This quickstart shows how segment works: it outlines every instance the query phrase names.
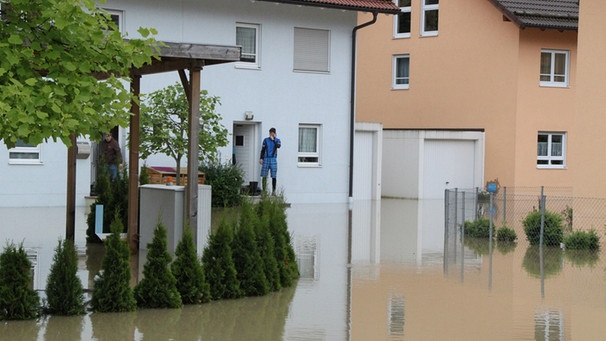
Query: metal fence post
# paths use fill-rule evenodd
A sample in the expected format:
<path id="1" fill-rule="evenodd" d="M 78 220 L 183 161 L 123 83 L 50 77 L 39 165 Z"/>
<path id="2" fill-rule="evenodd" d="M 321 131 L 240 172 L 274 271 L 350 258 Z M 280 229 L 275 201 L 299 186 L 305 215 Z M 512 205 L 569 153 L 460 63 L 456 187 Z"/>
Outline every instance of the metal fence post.
<path id="1" fill-rule="evenodd" d="M 507 209 L 506 211 L 507 205 L 507 188 L 505 185 L 503 188 L 503 226 L 505 226 L 507 221 L 506 220 L 506 215 Z"/>
<path id="2" fill-rule="evenodd" d="M 541 188 L 541 194 L 539 203 L 541 212 L 540 233 L 540 240 L 539 244 L 542 248 L 544 240 L 544 233 L 545 213 L 545 199 L 543 185 Z"/>

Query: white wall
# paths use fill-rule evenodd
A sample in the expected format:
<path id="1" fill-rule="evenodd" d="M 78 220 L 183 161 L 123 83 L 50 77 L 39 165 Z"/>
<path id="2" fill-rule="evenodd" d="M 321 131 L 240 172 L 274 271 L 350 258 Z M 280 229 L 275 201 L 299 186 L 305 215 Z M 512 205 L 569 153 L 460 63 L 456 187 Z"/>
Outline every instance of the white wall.
<path id="1" fill-rule="evenodd" d="M 209 1 L 108 1 L 105 8 L 124 11 L 125 26 L 130 36 L 136 36 L 135 29 L 140 26 L 154 27 L 159 30 L 158 40 L 212 44 L 235 45 L 235 22 L 261 24 L 260 52 L 261 70 L 237 69 L 233 63 L 207 66 L 202 70 L 201 85 L 211 95 L 221 97 L 221 105 L 217 110 L 223 117 L 225 126 L 229 131 L 230 144 L 220 150 L 224 162 L 231 158 L 233 121 L 244 121 L 244 112 L 252 110 L 255 122 L 259 123 L 263 137 L 267 136 L 270 127 L 275 127 L 282 143 L 278 158 L 278 187 L 283 189 L 289 202 L 343 202 L 347 200 L 348 190 L 351 32 L 357 21 L 355 12 L 235 0 Z M 329 74 L 293 72 L 293 43 L 294 27 L 300 27 L 330 30 L 330 70 Z M 298 127 L 300 123 L 322 124 L 320 168 L 301 168 L 297 164 Z M 141 92 L 148 93 L 180 80 L 176 72 L 142 77 Z M 161 157 L 147 159 L 147 165 L 170 165 L 171 161 Z M 148 7 L 141 9 L 139 3 L 143 3 Z"/>

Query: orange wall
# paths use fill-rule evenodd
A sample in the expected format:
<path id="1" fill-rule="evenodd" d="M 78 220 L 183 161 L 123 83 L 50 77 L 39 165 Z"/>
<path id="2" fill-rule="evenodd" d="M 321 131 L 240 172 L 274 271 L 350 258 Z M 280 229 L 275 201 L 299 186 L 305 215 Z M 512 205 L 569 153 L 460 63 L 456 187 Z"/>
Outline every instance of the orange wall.
<path id="1" fill-rule="evenodd" d="M 504 20 L 501 12 L 487 0 L 469 0 L 440 3 L 439 35 L 435 37 L 419 37 L 420 1 L 412 1 L 411 38 L 393 39 L 393 16 L 380 16 L 377 23 L 361 30 L 358 39 L 357 102 L 357 121 L 383 122 L 384 128 L 413 129 L 484 129 L 486 133 L 485 180 L 497 179 L 504 186 L 573 186 L 573 165 L 576 155 L 572 155 L 573 145 L 576 141 L 572 126 L 574 122 L 576 84 L 576 32 L 560 32 L 552 30 L 527 29 L 521 30 L 513 23 Z M 540 48 L 566 49 L 571 51 L 570 88 L 539 88 Z M 536 169 L 537 131 L 564 131 L 568 133 L 567 170 Z M 392 55 L 410 53 L 410 88 L 406 90 L 391 90 Z M 361 15 L 358 23 L 369 21 L 370 15 Z"/>

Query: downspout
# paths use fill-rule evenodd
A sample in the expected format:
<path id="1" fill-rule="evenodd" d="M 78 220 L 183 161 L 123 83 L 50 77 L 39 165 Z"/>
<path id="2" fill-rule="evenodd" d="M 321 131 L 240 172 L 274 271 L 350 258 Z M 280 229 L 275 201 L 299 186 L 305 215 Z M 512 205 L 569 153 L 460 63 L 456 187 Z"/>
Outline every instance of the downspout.
<path id="1" fill-rule="evenodd" d="M 351 101 L 350 106 L 350 126 L 349 161 L 349 200 L 351 205 L 353 198 L 353 178 L 354 156 L 354 146 L 355 124 L 355 97 L 356 75 L 356 52 L 357 32 L 358 30 L 376 23 L 378 14 L 376 11 L 372 12 L 373 18 L 371 21 L 364 23 L 353 28 L 352 33 L 352 53 L 351 72 L 350 97 Z"/>

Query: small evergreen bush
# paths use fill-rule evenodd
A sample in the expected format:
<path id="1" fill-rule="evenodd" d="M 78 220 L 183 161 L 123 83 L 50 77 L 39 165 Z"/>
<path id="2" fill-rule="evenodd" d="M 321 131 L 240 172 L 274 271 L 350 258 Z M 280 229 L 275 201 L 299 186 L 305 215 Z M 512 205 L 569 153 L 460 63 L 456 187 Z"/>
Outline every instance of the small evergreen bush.
<path id="1" fill-rule="evenodd" d="M 544 220 L 544 232 L 543 243 L 547 246 L 559 246 L 563 239 L 562 217 L 555 213 L 546 210 Z M 541 220 L 541 211 L 533 211 L 526 216 L 523 221 L 523 224 L 526 236 L 531 245 L 538 245 L 540 242 Z"/>
<path id="2" fill-rule="evenodd" d="M 244 200 L 242 203 L 239 223 L 237 227 L 232 246 L 234 261 L 238 278 L 243 295 L 248 296 L 262 296 L 267 294 L 270 289 L 269 284 L 265 275 L 264 264 L 258 249 L 256 238 L 254 231 L 255 220 L 258 219 L 248 201 Z"/>
<path id="3" fill-rule="evenodd" d="M 211 300 L 229 299 L 238 298 L 242 296 L 233 257 L 233 252 L 231 248 L 233 237 L 232 227 L 223 219 L 215 232 L 209 236 L 208 244 L 203 252 L 202 261 L 205 276 L 210 286 L 210 296 Z"/>
<path id="4" fill-rule="evenodd" d="M 279 291 L 282 287 L 280 277 L 280 271 L 275 254 L 275 242 L 269 228 L 269 219 L 268 215 L 261 217 L 257 215 L 255 221 L 254 227 L 258 250 L 263 262 L 263 269 L 271 291 Z"/>
<path id="5" fill-rule="evenodd" d="M 40 300 L 37 292 L 31 288 L 32 279 L 30 271 L 32 266 L 22 245 L 17 247 L 13 244 L 8 244 L 0 255 L 0 320 L 24 320 L 33 319 L 39 316 L 40 310 Z"/>
<path id="6" fill-rule="evenodd" d="M 127 312 L 136 310 L 137 304 L 130 283 L 131 276 L 130 271 L 130 252 L 126 241 L 121 239 L 120 233 L 124 228 L 120 216 L 116 213 L 110 227 L 112 232 L 105 241 L 105 255 L 102 261 L 102 265 L 101 270 L 94 280 L 94 287 L 91 302 L 91 309 L 95 312 Z"/>
<path id="7" fill-rule="evenodd" d="M 496 232 L 496 237 L 497 241 L 513 242 L 517 239 L 517 235 L 515 231 L 512 229 L 507 227 L 507 226 L 503 226 L 499 228 L 498 228 Z"/>
<path id="8" fill-rule="evenodd" d="M 480 218 L 472 222 L 466 221 L 464 225 L 464 234 L 466 237 L 479 238 L 489 238 L 490 234 L 489 228 L 490 226 L 490 222 L 488 218 Z"/>
<path id="9" fill-rule="evenodd" d="M 119 216 L 122 222 L 123 229 L 121 232 L 127 232 L 124 227 L 128 225 L 128 175 L 126 171 L 126 166 L 119 170 L 117 178 L 113 181 L 110 180 L 109 172 L 106 166 L 101 163 L 99 168 L 99 172 L 95 184 L 95 191 L 97 198 L 90 208 L 90 212 L 87 217 L 87 242 L 96 243 L 101 243 L 100 238 L 95 234 L 96 205 L 100 204 L 103 205 L 103 233 L 111 232 L 111 224 L 114 219 L 115 212 L 119 212 Z"/>
<path id="10" fill-rule="evenodd" d="M 600 246 L 600 239 L 595 230 L 591 230 L 587 231 L 582 231 L 578 230 L 573 232 L 564 238 L 564 244 L 567 249 L 582 250 L 599 250 Z"/>
<path id="11" fill-rule="evenodd" d="M 184 234 L 182 239 L 177 246 L 175 253 L 175 260 L 171 265 L 171 270 L 177 281 L 177 289 L 180 293 L 183 304 L 196 304 L 210 301 L 210 286 L 206 281 L 201 261 L 198 257 L 193 239 L 193 234 L 190 227 L 186 226 L 184 230 Z"/>
<path id="12" fill-rule="evenodd" d="M 206 185 L 207 184 L 212 186 L 212 207 L 231 207 L 240 205 L 242 200 L 241 189 L 243 182 L 244 172 L 239 166 L 231 163 L 220 164 L 220 163 L 206 164 L 200 166 L 200 171 L 204 172 Z"/>
<path id="13" fill-rule="evenodd" d="M 178 308 L 182 306 L 182 300 L 178 290 L 176 280 L 170 269 L 170 265 L 172 257 L 167 248 L 167 231 L 161 222 L 158 222 L 154 231 L 152 242 L 148 244 L 148 251 L 143 269 L 143 279 L 134 287 L 134 294 L 138 307 L 149 308 Z"/>
<path id="14" fill-rule="evenodd" d="M 80 315 L 85 313 L 84 299 L 82 282 L 77 275 L 78 267 L 78 256 L 72 240 L 64 240 L 58 242 L 46 287 L 47 305 L 44 311 L 49 314 L 64 315 Z"/>

